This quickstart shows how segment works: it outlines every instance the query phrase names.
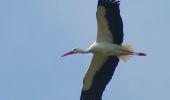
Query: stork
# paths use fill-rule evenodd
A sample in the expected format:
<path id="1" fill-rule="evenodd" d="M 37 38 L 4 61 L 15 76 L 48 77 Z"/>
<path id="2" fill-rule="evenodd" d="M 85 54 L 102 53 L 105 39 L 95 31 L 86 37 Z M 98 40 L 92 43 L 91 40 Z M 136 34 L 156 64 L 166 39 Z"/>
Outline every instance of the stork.
<path id="1" fill-rule="evenodd" d="M 81 93 L 80 100 L 102 100 L 102 95 L 107 85 L 111 79 L 118 64 L 120 58 L 121 59 L 125 61 L 127 61 L 128 60 L 130 56 L 134 55 L 139 56 L 146 56 L 146 54 L 144 53 L 138 52 L 134 52 L 131 46 L 129 45 L 122 45 L 123 39 L 123 24 L 122 19 L 120 15 L 119 5 L 119 1 L 113 0 L 98 0 L 97 13 L 96 11 L 97 27 L 97 38 L 95 42 L 88 48 L 87 49 L 83 49 L 75 48 L 61 56 L 63 57 L 68 55 L 80 53 L 84 54 L 89 53 L 93 53 L 93 55 L 91 63 L 87 71 L 83 80 L 83 85 Z"/>

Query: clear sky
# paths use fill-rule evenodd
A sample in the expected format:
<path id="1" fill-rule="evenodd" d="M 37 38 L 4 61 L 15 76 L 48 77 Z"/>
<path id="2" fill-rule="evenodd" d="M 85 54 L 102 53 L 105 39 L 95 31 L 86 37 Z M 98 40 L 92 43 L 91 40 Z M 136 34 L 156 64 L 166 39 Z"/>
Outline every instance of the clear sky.
<path id="1" fill-rule="evenodd" d="M 1 0 L 0 3 L 0 100 L 79 100 L 81 88 L 82 88 L 82 81 L 91 59 L 92 54 L 82 55 L 76 55 L 63 58 L 60 57 L 64 52 L 74 47 L 86 48 L 96 39 L 96 20 L 95 15 L 97 3 L 97 0 Z M 129 62 L 120 62 L 112 79 L 105 91 L 103 96 L 103 100 L 170 100 L 170 55 L 170 45 L 169 47 L 170 39 L 170 10 L 170 0 L 121 0 L 120 4 L 121 13 L 124 23 L 124 43 L 128 43 L 132 44 L 135 50 L 145 52 L 149 56 L 143 57 L 132 57 Z"/>

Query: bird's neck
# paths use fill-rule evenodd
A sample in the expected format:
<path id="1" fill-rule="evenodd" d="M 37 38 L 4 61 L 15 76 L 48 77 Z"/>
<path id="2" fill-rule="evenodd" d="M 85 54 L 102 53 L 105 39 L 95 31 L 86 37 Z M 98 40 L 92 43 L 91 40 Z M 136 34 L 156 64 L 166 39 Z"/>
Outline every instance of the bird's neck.
<path id="1" fill-rule="evenodd" d="M 90 53 L 90 50 L 88 49 L 79 49 L 79 53 L 86 54 L 86 53 Z"/>

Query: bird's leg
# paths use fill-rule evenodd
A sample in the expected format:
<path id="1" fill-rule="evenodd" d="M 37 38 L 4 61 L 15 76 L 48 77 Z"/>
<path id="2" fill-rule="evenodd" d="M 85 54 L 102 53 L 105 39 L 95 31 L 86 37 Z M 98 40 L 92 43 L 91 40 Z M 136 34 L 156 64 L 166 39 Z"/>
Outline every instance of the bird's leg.
<path id="1" fill-rule="evenodd" d="M 141 52 L 134 52 L 133 55 L 140 56 L 146 56 L 146 54 Z"/>
<path id="2" fill-rule="evenodd" d="M 146 56 L 146 54 L 141 52 L 134 52 L 125 50 L 121 50 L 122 52 L 121 56 L 122 55 L 131 55 L 142 56 Z"/>
<path id="3" fill-rule="evenodd" d="M 127 51 L 123 51 L 123 54 L 121 55 L 131 55 L 142 56 L 146 56 L 146 54 L 141 52 L 135 52 Z"/>
<path id="4" fill-rule="evenodd" d="M 134 55 L 135 52 L 133 52 L 125 50 L 120 50 L 122 53 L 119 55 Z"/>

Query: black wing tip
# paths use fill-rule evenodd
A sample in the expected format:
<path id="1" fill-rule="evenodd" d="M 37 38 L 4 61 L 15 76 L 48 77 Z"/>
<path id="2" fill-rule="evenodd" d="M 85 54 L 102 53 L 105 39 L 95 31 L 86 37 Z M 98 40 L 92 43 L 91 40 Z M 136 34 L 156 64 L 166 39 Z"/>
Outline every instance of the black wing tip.
<path id="1" fill-rule="evenodd" d="M 114 0 L 99 0 L 98 2 L 98 6 L 101 5 L 106 5 L 104 6 L 111 5 L 120 5 L 120 1 Z"/>

